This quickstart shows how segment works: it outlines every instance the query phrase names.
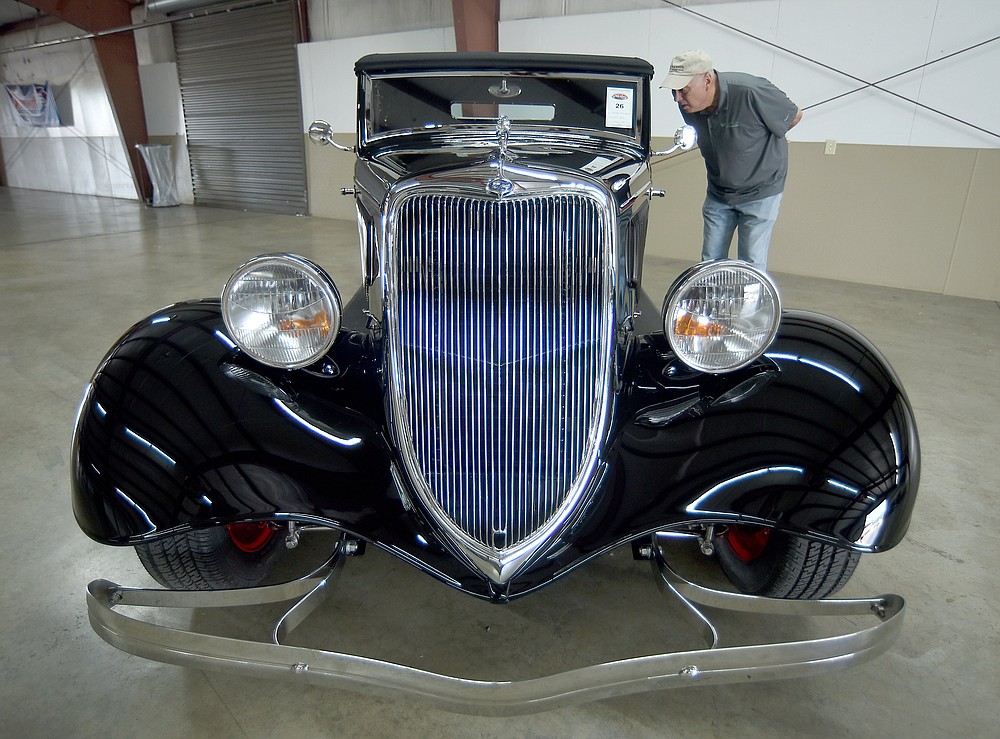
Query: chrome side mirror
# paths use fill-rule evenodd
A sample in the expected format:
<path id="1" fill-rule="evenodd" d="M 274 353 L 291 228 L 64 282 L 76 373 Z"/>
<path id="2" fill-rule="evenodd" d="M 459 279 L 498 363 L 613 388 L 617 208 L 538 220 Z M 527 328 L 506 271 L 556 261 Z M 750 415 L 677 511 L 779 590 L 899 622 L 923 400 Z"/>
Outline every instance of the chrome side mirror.
<path id="1" fill-rule="evenodd" d="M 313 142 L 320 145 L 331 145 L 339 150 L 347 152 L 355 152 L 355 147 L 350 147 L 340 144 L 333 139 L 333 134 L 331 125 L 327 122 L 322 120 L 317 120 L 310 125 L 308 131 L 308 135 Z"/>
<path id="2" fill-rule="evenodd" d="M 691 149 L 697 144 L 697 133 L 695 127 L 688 125 L 684 125 L 675 132 L 673 140 L 674 144 L 671 148 L 661 151 L 652 151 L 650 156 L 664 156 L 672 153 L 678 150 L 686 151 Z"/>

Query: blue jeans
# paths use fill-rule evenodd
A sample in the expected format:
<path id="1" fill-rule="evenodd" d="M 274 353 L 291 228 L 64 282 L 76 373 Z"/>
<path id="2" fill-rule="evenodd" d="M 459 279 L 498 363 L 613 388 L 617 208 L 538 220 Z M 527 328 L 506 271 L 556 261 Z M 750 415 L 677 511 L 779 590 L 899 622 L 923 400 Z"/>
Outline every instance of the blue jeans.
<path id="1" fill-rule="evenodd" d="M 738 228 L 738 258 L 748 262 L 761 269 L 765 269 L 771 235 L 778 216 L 782 193 L 772 196 L 736 205 L 730 205 L 707 196 L 703 208 L 704 230 L 702 257 L 703 261 L 728 257 L 733 234 Z"/>

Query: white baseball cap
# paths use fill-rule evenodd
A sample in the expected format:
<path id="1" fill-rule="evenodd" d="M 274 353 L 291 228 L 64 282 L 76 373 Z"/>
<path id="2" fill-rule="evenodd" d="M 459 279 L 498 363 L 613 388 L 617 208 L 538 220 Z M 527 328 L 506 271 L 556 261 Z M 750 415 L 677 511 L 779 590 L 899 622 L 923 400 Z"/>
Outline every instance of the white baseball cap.
<path id="1" fill-rule="evenodd" d="M 665 87 L 674 90 L 679 90 L 685 87 L 694 76 L 712 71 L 713 65 L 711 58 L 705 51 L 698 49 L 683 52 L 675 56 L 671 61 L 668 74 L 661 84 L 661 88 Z"/>

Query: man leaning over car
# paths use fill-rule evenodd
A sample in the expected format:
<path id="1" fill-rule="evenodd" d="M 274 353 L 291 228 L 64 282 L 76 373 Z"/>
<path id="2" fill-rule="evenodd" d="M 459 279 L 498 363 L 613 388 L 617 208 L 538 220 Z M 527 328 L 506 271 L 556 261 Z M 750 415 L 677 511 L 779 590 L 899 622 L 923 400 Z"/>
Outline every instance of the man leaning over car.
<path id="1" fill-rule="evenodd" d="M 784 135 L 801 120 L 802 112 L 783 92 L 766 79 L 743 73 L 715 71 L 710 57 L 702 50 L 683 51 L 672 59 L 668 75 L 660 86 L 671 89 L 685 122 L 697 130 L 699 147 L 706 165 L 708 185 L 703 211 L 704 233 L 702 261 L 727 257 L 734 231 L 738 231 L 738 258 L 765 270 L 771 234 L 778 215 L 788 168 L 788 145 Z"/>

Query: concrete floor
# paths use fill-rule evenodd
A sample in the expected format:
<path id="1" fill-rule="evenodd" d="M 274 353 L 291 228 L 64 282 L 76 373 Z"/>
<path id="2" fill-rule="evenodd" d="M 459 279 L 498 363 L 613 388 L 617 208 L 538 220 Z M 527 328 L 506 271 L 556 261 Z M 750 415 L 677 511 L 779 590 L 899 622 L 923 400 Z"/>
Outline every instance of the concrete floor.
<path id="1" fill-rule="evenodd" d="M 921 491 L 907 540 L 889 553 L 864 557 L 844 596 L 899 592 L 909 602 L 903 634 L 888 653 L 863 665 L 809 679 L 682 689 L 610 699 L 529 716 L 501 719 L 451 714 L 407 701 L 177 667 L 129 656 L 104 643 L 89 627 L 84 600 L 85 584 L 99 576 L 130 585 L 152 584 L 130 550 L 103 547 L 85 538 L 74 522 L 68 498 L 68 458 L 71 423 L 81 391 L 108 346 L 131 323 L 174 300 L 217 294 L 234 266 L 261 251 L 290 250 L 321 261 L 349 296 L 359 282 L 355 223 L 187 207 L 151 209 L 133 202 L 0 188 L 0 501 L 5 511 L 0 523 L 0 734 L 11 737 L 512 736 L 547 737 L 780 736 L 883 737 L 997 736 L 1000 713 L 1000 516 L 996 499 L 1000 468 L 1000 306 L 993 302 L 779 275 L 785 305 L 827 312 L 855 325 L 882 349 L 902 377 L 916 411 L 924 453 Z M 303 628 L 302 637 L 336 649 L 357 645 L 373 657 L 401 657 L 418 666 L 452 669 L 477 677 L 536 674 L 597 659 L 700 646 L 653 585 L 648 568 L 620 552 L 536 595 L 506 607 L 489 606 L 454 592 L 388 557 L 372 553 L 349 562 L 335 594 Z M 809 618 L 780 627 L 723 616 L 724 640 L 801 638 L 825 632 Z M 649 258 L 645 286 L 657 297 L 685 264 Z M 239 614 L 222 619 L 182 611 L 180 623 L 244 629 L 265 616 Z M 694 568 L 715 567 L 691 557 Z"/>

